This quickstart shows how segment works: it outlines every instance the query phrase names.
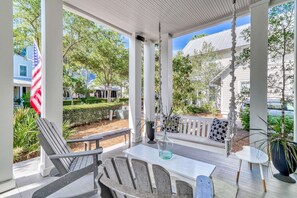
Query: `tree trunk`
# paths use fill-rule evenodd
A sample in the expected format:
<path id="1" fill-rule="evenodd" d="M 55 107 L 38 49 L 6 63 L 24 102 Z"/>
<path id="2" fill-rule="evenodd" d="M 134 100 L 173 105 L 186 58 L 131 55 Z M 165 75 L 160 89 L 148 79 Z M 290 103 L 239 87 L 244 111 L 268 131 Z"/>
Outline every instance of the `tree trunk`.
<path id="1" fill-rule="evenodd" d="M 285 128 L 285 85 L 286 81 L 285 76 L 286 78 L 285 73 L 286 69 L 285 67 L 285 63 L 286 47 L 286 38 L 285 34 L 286 32 L 284 28 L 283 32 L 284 38 L 283 48 L 282 61 L 282 91 L 281 89 L 282 94 L 281 98 L 282 108 L 281 125 L 281 130 L 282 136 L 284 136 Z"/>
<path id="2" fill-rule="evenodd" d="M 109 83 L 107 86 L 107 101 L 110 102 L 111 102 L 111 87 Z"/>

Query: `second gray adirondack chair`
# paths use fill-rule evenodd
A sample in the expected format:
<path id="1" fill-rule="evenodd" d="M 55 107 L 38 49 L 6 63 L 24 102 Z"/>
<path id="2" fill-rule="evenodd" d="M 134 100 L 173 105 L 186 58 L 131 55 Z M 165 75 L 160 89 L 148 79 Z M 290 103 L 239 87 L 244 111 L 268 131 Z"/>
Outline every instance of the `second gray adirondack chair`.
<path id="1" fill-rule="evenodd" d="M 98 167 L 102 161 L 97 158 L 103 151 L 101 147 L 97 148 L 93 150 L 81 152 L 72 152 L 70 148 L 67 144 L 68 143 L 91 141 L 97 141 L 101 140 L 96 137 L 65 141 L 61 133 L 58 129 L 55 124 L 50 122 L 46 119 L 40 117 L 37 121 L 37 125 L 40 133 L 38 135 L 39 140 L 40 144 L 54 165 L 55 167 L 50 174 L 52 176 L 60 176 L 60 178 L 34 192 L 32 198 L 41 198 L 46 197 L 50 195 L 71 183 L 89 173 L 92 172 L 94 173 L 94 189 L 92 191 L 75 196 L 80 197 L 87 197 L 93 195 L 97 193 L 97 183 L 95 180 L 98 174 Z"/>
<path id="2" fill-rule="evenodd" d="M 153 176 L 155 181 L 156 186 L 155 190 L 152 186 L 151 180 L 152 176 L 149 171 L 147 163 L 143 161 L 135 159 L 132 159 L 130 165 L 128 158 L 124 157 L 116 157 L 107 159 L 103 164 L 103 172 L 98 176 L 99 180 L 98 180 L 101 190 L 101 197 L 108 198 L 136 197 L 143 198 L 155 198 L 160 197 L 164 198 L 169 197 L 174 197 L 193 198 L 193 190 L 190 184 L 180 180 L 176 181 L 176 185 L 177 193 L 173 195 L 171 184 L 171 180 L 169 172 L 162 167 L 158 165 L 152 165 L 153 172 Z"/>

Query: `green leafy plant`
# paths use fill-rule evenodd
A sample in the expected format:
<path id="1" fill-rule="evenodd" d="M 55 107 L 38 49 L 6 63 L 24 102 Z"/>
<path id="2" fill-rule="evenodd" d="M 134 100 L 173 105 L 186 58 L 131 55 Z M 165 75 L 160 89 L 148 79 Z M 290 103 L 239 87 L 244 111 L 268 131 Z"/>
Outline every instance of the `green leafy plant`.
<path id="1" fill-rule="evenodd" d="M 33 109 L 29 108 L 18 108 L 14 110 L 14 126 L 13 124 L 14 132 L 14 139 L 13 144 L 14 148 L 22 148 L 24 152 L 29 153 L 33 152 L 38 151 L 39 147 L 38 139 L 37 136 L 38 132 L 36 124 L 36 120 L 38 116 Z"/>
<path id="2" fill-rule="evenodd" d="M 14 111 L 14 122 L 13 126 L 14 132 L 13 139 L 14 137 L 13 145 L 14 151 L 13 153 L 14 157 L 14 161 L 18 161 L 23 158 L 21 157 L 24 155 L 29 155 L 34 153 L 38 153 L 40 148 L 39 141 L 37 136 L 39 132 L 36 123 L 36 119 L 39 118 L 39 117 L 35 111 L 31 108 L 16 108 Z M 63 135 L 66 140 L 73 132 L 70 127 L 70 125 L 69 121 L 65 121 L 63 124 Z"/>
<path id="3" fill-rule="evenodd" d="M 281 145 L 284 149 L 285 158 L 290 169 L 293 171 L 294 164 L 296 164 L 297 162 L 297 145 L 293 140 L 293 129 L 292 131 L 289 123 L 288 127 L 282 128 L 280 124 L 278 123 L 282 123 L 282 119 L 281 117 L 276 119 L 274 124 L 270 124 L 264 120 L 265 119 L 259 118 L 265 123 L 267 127 L 267 131 L 260 130 L 259 134 L 261 134 L 265 137 L 263 138 L 254 143 L 259 143 L 259 147 L 262 148 L 266 146 L 266 143 L 268 143 L 268 147 L 269 157 L 271 153 L 271 152 L 274 147 L 278 150 L 280 150 Z"/>
<path id="4" fill-rule="evenodd" d="M 243 111 L 242 109 L 239 115 L 242 125 L 244 130 L 249 130 L 250 126 L 250 111 L 248 107 L 246 107 Z"/>

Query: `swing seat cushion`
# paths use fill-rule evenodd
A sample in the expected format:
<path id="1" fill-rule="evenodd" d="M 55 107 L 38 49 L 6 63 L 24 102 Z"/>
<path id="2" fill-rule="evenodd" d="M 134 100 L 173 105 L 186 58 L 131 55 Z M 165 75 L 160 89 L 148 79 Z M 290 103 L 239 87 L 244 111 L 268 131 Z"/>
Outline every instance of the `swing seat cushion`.
<path id="1" fill-rule="evenodd" d="M 226 121 L 220 120 L 215 118 L 213 121 L 210 132 L 209 136 L 209 140 L 210 139 L 217 142 L 224 143 L 225 143 L 226 134 L 228 129 L 228 122 Z"/>
<path id="2" fill-rule="evenodd" d="M 181 140 L 183 141 L 195 143 L 204 145 L 209 146 L 220 148 L 224 149 L 225 148 L 225 144 L 220 142 L 215 141 L 206 137 L 197 136 L 189 135 L 191 134 L 175 133 L 167 133 L 167 136 L 172 139 Z M 158 131 L 157 136 L 163 136 L 164 132 L 159 132 Z"/>

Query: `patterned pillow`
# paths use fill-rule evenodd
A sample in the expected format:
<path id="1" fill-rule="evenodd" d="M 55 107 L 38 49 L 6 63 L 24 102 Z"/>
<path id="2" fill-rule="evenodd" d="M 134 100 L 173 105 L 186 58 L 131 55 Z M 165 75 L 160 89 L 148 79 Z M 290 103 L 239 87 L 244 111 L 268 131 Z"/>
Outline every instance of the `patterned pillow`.
<path id="1" fill-rule="evenodd" d="M 161 129 L 162 131 L 166 130 L 168 132 L 175 133 L 179 133 L 179 127 L 180 117 L 178 115 L 174 115 L 168 118 L 168 122 L 170 122 L 170 125 L 168 126 L 165 127 L 167 128 L 163 127 Z M 164 119 L 163 117 L 163 123 L 166 118 L 167 120 L 167 118 L 166 116 Z"/>
<path id="2" fill-rule="evenodd" d="M 228 129 L 228 121 L 223 121 L 215 118 L 213 121 L 210 132 L 209 137 L 209 139 L 213 140 L 218 142 L 225 143 L 226 134 Z"/>

